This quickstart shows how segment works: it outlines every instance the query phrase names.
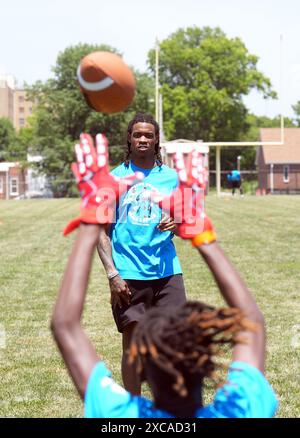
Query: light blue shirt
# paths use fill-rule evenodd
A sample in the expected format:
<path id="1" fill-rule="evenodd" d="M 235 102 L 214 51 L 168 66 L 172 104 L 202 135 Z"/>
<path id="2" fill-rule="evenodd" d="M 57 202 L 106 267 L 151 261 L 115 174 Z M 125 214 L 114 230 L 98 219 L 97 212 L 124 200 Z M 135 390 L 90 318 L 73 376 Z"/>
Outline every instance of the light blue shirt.
<path id="1" fill-rule="evenodd" d="M 162 210 L 152 200 L 150 194 L 155 190 L 169 196 L 178 185 L 178 179 L 176 171 L 165 165 L 157 166 L 152 169 L 142 169 L 130 162 L 128 167 L 123 163 L 111 172 L 114 176 L 123 177 L 131 175 L 138 171 L 144 174 L 144 180 L 131 187 L 120 199 L 116 214 L 116 222 L 112 224 L 111 231 L 112 253 L 114 263 L 122 278 L 126 279 L 147 280 L 158 279 L 169 276 L 182 273 L 181 268 L 172 239 L 174 233 L 161 231 L 156 228 L 162 217 Z"/>
<path id="2" fill-rule="evenodd" d="M 216 393 L 213 403 L 205 407 L 198 409 L 195 413 L 195 418 L 269 418 L 274 416 L 278 405 L 274 391 L 262 373 L 256 368 L 244 362 L 233 362 L 229 370 L 226 384 L 219 389 Z M 132 395 L 111 378 L 111 374 L 103 362 L 99 362 L 94 368 L 89 379 L 85 396 L 85 417 L 90 418 L 175 418 L 167 412 L 156 408 L 152 401 L 143 397 Z"/>
<path id="3" fill-rule="evenodd" d="M 230 175 L 229 173 L 228 179 L 229 181 L 236 182 L 241 180 L 241 175 L 239 171 L 238 170 L 234 170 L 230 172 L 232 173 Z"/>

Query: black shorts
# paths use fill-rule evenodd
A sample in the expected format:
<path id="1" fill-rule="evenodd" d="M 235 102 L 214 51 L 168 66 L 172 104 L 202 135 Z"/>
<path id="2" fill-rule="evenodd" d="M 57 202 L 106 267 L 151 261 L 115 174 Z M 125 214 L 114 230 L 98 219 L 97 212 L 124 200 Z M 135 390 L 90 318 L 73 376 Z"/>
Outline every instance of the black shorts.
<path id="1" fill-rule="evenodd" d="M 241 184 L 241 181 L 232 181 L 231 186 L 232 184 L 232 188 L 240 188 Z"/>
<path id="2" fill-rule="evenodd" d="M 132 322 L 138 322 L 145 313 L 148 308 L 164 306 L 166 307 L 183 305 L 186 301 L 186 297 L 182 274 L 176 274 L 174 275 L 154 280 L 125 280 L 131 292 L 131 305 L 123 304 L 121 309 L 117 306 L 112 308 L 113 314 L 118 331 L 122 333 L 125 327 Z"/>

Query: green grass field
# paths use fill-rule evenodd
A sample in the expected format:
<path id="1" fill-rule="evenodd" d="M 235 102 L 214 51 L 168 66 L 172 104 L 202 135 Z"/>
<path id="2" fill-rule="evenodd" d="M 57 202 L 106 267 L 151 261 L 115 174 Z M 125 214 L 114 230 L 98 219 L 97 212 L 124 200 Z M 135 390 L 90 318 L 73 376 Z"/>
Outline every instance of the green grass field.
<path id="1" fill-rule="evenodd" d="M 61 199 L 55 200 L 0 201 L 0 277 L 1 299 L 0 340 L 0 417 L 80 417 L 83 413 L 83 408 L 54 344 L 49 329 L 50 315 L 74 236 L 63 238 L 61 232 L 68 220 L 78 213 L 78 200 Z M 267 376 L 278 395 L 280 406 L 277 417 L 300 417 L 300 400 L 299 396 L 300 378 L 299 368 L 300 356 L 300 196 L 278 196 L 234 198 L 209 196 L 207 200 L 207 210 L 215 225 L 222 246 L 238 268 L 253 292 L 265 316 L 268 334 L 267 345 Z M 121 345 L 121 336 L 117 333 L 111 314 L 107 281 L 102 267 L 96 256 L 91 277 L 90 287 L 84 317 L 84 325 L 99 353 L 104 357 L 116 380 L 121 382 L 119 368 Z M 176 238 L 176 244 L 184 272 L 186 289 L 190 298 L 202 300 L 217 305 L 222 302 L 209 272 L 191 245 Z"/>

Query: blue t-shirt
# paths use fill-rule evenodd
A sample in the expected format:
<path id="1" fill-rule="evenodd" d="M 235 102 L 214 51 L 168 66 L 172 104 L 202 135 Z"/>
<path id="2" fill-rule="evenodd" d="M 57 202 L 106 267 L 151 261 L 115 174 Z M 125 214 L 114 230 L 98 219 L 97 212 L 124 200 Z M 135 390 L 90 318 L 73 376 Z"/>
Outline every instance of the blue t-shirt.
<path id="1" fill-rule="evenodd" d="M 195 414 L 195 418 L 269 418 L 274 416 L 278 405 L 274 391 L 262 373 L 256 368 L 244 362 L 233 362 L 229 370 L 226 384 L 217 390 L 214 400 L 212 404 L 197 410 Z M 98 362 L 94 368 L 89 379 L 85 396 L 85 417 L 90 418 L 175 418 L 167 412 L 155 408 L 154 403 L 150 400 L 143 397 L 132 395 L 111 378 L 111 374 L 103 362 Z"/>
<path id="2" fill-rule="evenodd" d="M 238 170 L 235 170 L 231 171 L 231 173 L 227 175 L 227 177 L 228 181 L 233 182 L 237 182 L 241 180 L 241 176 L 239 171 Z"/>
<path id="3" fill-rule="evenodd" d="M 123 163 L 111 172 L 114 176 L 123 177 L 131 175 L 137 171 L 142 172 L 145 176 L 144 180 L 131 187 L 120 199 L 116 214 L 116 221 L 111 225 L 112 254 L 114 263 L 122 278 L 126 279 L 147 280 L 157 279 L 181 273 L 181 268 L 172 239 L 174 234 L 170 232 L 162 232 L 156 228 L 162 217 L 162 210 L 151 199 L 150 193 L 155 190 L 168 196 L 178 185 L 178 179 L 176 171 L 165 165 L 157 166 L 152 169 L 142 169 L 130 162 L 128 167 Z"/>

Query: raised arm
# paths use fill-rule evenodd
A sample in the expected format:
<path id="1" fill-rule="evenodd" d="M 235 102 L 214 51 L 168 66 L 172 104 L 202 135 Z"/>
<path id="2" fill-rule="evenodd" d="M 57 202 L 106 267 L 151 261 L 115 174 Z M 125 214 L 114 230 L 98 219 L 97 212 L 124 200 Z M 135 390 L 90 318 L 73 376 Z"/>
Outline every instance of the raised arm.
<path id="1" fill-rule="evenodd" d="M 247 342 L 236 344 L 233 350 L 233 360 L 246 362 L 256 367 L 264 373 L 265 357 L 265 336 L 264 319 L 262 314 L 258 307 L 254 298 L 239 274 L 216 241 L 211 243 L 199 245 L 198 250 L 212 273 L 223 297 L 225 301 L 229 306 L 241 309 L 247 319 L 257 324 L 257 331 L 248 331 L 241 333 Z"/>
<path id="2" fill-rule="evenodd" d="M 88 380 L 92 370 L 95 365 L 100 359 L 90 341 L 81 326 L 80 322 L 84 306 L 93 254 L 99 237 L 99 226 L 81 223 L 64 275 L 54 309 L 51 324 L 53 335 L 75 385 L 81 397 L 83 398 Z"/>
<path id="3" fill-rule="evenodd" d="M 119 197 L 134 181 L 136 175 L 126 180 L 117 180 L 108 173 L 108 144 L 104 135 L 98 134 L 96 138 L 98 148 L 95 150 L 92 138 L 87 134 L 81 134 L 80 143 L 75 146 L 77 158 L 77 163 L 73 163 L 72 169 L 76 177 L 81 198 L 80 216 L 69 223 L 64 231 L 65 236 L 79 226 L 79 231 L 74 244 L 63 278 L 62 284 L 58 294 L 51 321 L 51 328 L 59 349 L 79 393 L 84 398 L 87 383 L 92 370 L 99 359 L 93 346 L 82 328 L 80 323 L 85 301 L 93 255 L 95 248 L 98 243 L 100 232 L 113 216 L 112 212 Z"/>
<path id="4" fill-rule="evenodd" d="M 193 151 L 185 161 L 181 153 L 176 153 L 174 157 L 174 166 L 178 173 L 179 181 L 179 188 L 174 191 L 170 198 L 165 197 L 159 201 L 153 197 L 164 209 L 164 205 L 171 206 L 169 211 L 178 223 L 178 235 L 184 239 L 191 239 L 192 243 L 198 250 L 211 271 L 225 301 L 229 306 L 241 309 L 247 319 L 257 324 L 257 331 L 248 330 L 240 334 L 248 342 L 236 344 L 233 351 L 233 359 L 246 362 L 264 371 L 265 355 L 265 338 L 264 319 L 253 297 L 237 271 L 216 241 L 216 236 L 211 222 L 204 212 L 204 201 L 203 168 L 200 155 L 197 151 Z"/>

